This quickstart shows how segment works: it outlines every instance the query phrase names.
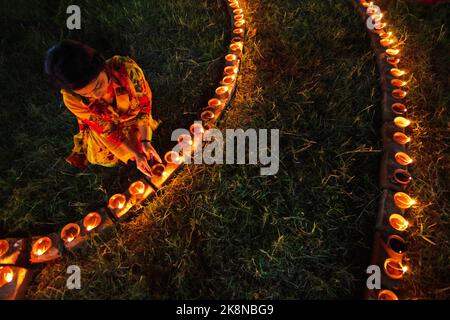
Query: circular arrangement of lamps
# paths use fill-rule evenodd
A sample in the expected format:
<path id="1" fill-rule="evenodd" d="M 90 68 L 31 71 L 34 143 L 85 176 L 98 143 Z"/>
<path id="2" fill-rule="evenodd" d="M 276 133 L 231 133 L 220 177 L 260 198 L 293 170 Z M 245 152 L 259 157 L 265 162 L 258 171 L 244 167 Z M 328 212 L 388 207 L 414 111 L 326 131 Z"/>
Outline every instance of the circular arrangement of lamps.
<path id="1" fill-rule="evenodd" d="M 123 193 L 114 194 L 109 198 L 107 206 L 86 214 L 82 220 L 70 223 L 64 226 L 57 232 L 46 235 L 20 239 L 12 238 L 0 239 L 0 299 L 16 299 L 23 296 L 33 273 L 30 269 L 30 265 L 48 262 L 60 258 L 65 251 L 75 249 L 83 245 L 92 234 L 101 232 L 129 217 L 129 210 L 151 196 L 155 196 L 157 190 L 169 182 L 170 178 L 183 166 L 188 155 L 192 155 L 200 144 L 207 143 L 202 141 L 201 136 L 216 124 L 221 114 L 226 110 L 234 96 L 237 83 L 237 77 L 243 53 L 246 23 L 244 14 L 244 10 L 238 0 L 226 0 L 227 8 L 231 18 L 231 39 L 229 47 L 224 59 L 224 65 L 222 79 L 207 104 L 199 113 L 199 121 L 195 121 L 189 129 L 190 134 L 181 135 L 177 142 L 183 152 L 171 150 L 165 154 L 163 163 L 154 164 L 151 169 L 153 174 L 151 178 L 145 177 L 132 183 Z"/>
<path id="2" fill-rule="evenodd" d="M 407 117 L 407 108 L 404 100 L 407 95 L 405 88 L 409 85 L 405 77 L 408 73 L 399 67 L 401 51 L 398 47 L 397 40 L 387 24 L 383 19 L 384 14 L 380 12 L 379 8 L 373 1 L 359 0 L 352 0 L 356 10 L 366 23 L 370 38 L 372 47 L 376 55 L 382 91 L 382 133 L 383 155 L 380 167 L 380 184 L 382 191 L 379 207 L 371 263 L 379 266 L 382 272 L 380 289 L 367 289 L 365 298 L 373 300 L 398 300 L 399 283 L 409 271 L 407 253 L 407 232 L 410 224 L 407 218 L 416 202 L 408 193 L 412 180 L 412 176 L 410 172 L 413 161 L 408 152 L 408 145 L 411 140 L 410 128 L 411 122 Z"/>

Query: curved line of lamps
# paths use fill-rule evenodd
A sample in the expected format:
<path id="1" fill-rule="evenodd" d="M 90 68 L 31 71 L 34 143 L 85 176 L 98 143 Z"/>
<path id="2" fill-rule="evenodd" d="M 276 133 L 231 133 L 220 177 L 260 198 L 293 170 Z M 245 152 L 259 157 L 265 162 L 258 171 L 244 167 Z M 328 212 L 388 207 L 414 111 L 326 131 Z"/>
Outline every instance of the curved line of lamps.
<path id="1" fill-rule="evenodd" d="M 367 28 L 376 57 L 380 78 L 382 93 L 382 126 L 381 131 L 383 150 L 383 154 L 380 166 L 379 182 L 382 192 L 380 199 L 372 252 L 371 264 L 379 267 L 381 271 L 380 289 L 367 289 L 365 298 L 372 300 L 399 300 L 398 294 L 401 290 L 401 281 L 409 271 L 407 252 L 408 229 L 410 225 L 408 218 L 411 214 L 411 209 L 418 203 L 408 192 L 412 182 L 411 167 L 413 160 L 408 152 L 408 145 L 411 140 L 411 122 L 407 117 L 407 109 L 404 100 L 407 95 L 408 82 L 405 78 L 407 72 L 399 68 L 401 52 L 396 38 L 388 26 L 387 22 L 383 20 L 383 14 L 375 10 L 376 4 L 365 0 L 353 0 L 354 7 L 366 23 L 368 18 L 377 23 L 375 28 Z"/>
<path id="2" fill-rule="evenodd" d="M 0 299 L 17 299 L 23 296 L 33 273 L 27 266 L 45 263 L 60 258 L 64 252 L 75 250 L 85 243 L 88 238 L 105 230 L 116 223 L 126 220 L 130 215 L 129 210 L 155 194 L 162 187 L 184 166 L 186 157 L 191 156 L 200 145 L 204 143 L 200 137 L 216 124 L 220 116 L 229 105 L 235 94 L 238 74 L 242 56 L 245 37 L 245 23 L 244 11 L 238 0 L 226 0 L 228 13 L 231 17 L 232 28 L 231 41 L 228 51 L 225 56 L 225 63 L 222 80 L 216 89 L 213 97 L 208 101 L 208 105 L 201 110 L 199 116 L 202 121 L 196 121 L 189 127 L 190 134 L 181 135 L 178 140 L 178 145 L 182 146 L 181 152 L 171 150 L 165 154 L 163 163 L 155 164 L 152 168 L 153 176 L 149 178 L 145 176 L 141 179 L 133 182 L 125 192 L 112 195 L 109 199 L 107 206 L 86 214 L 82 220 L 67 224 L 57 232 L 42 236 L 35 236 L 28 238 L 14 238 L 0 239 Z"/>

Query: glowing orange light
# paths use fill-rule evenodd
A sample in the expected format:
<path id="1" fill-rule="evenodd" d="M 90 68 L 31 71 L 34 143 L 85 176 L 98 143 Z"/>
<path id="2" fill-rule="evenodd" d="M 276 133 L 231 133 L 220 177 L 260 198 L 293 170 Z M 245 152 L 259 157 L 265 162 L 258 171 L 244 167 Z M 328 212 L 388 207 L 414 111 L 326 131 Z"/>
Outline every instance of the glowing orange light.
<path id="1" fill-rule="evenodd" d="M 390 71 L 391 75 L 395 77 L 400 77 L 406 74 L 406 71 L 398 69 L 399 68 L 392 68 Z"/>
<path id="2" fill-rule="evenodd" d="M 213 98 L 208 101 L 208 106 L 213 107 L 219 107 L 223 104 L 222 103 L 219 99 L 215 98 Z M 222 88 L 224 87 L 219 87 Z M 222 89 L 221 90 L 222 92 Z"/>
<path id="3" fill-rule="evenodd" d="M 227 75 L 234 75 L 238 73 L 238 68 L 232 66 L 228 66 L 224 68 L 224 73 Z"/>
<path id="4" fill-rule="evenodd" d="M 129 193 L 133 196 L 139 196 L 145 193 L 146 188 L 145 184 L 141 181 L 136 181 L 132 183 L 129 188 Z"/>
<path id="5" fill-rule="evenodd" d="M 63 228 L 60 235 L 62 240 L 67 243 L 69 243 L 73 241 L 79 234 L 80 232 L 80 228 L 78 224 L 73 223 L 69 223 Z"/>
<path id="6" fill-rule="evenodd" d="M 395 279 L 399 279 L 403 277 L 404 273 L 406 273 L 408 269 L 408 268 L 401 263 L 402 262 L 395 259 L 389 258 L 385 260 L 384 265 L 384 269 L 387 275 L 392 278 Z"/>
<path id="7" fill-rule="evenodd" d="M 213 111 L 209 110 L 206 110 L 201 113 L 201 119 L 204 121 L 208 121 L 214 118 L 215 116 Z"/>
<path id="8" fill-rule="evenodd" d="M 380 32 L 382 33 L 379 33 L 380 38 L 384 39 L 389 38 L 392 36 L 392 32 L 387 32 L 389 33 L 384 32 Z"/>
<path id="9" fill-rule="evenodd" d="M 153 165 L 151 169 L 152 173 L 157 176 L 164 176 L 166 175 L 165 166 L 162 164 L 158 163 L 158 164 Z"/>
<path id="10" fill-rule="evenodd" d="M 179 136 L 178 139 L 177 138 L 179 144 L 183 147 L 187 146 L 191 146 L 193 144 L 192 137 L 190 135 L 186 134 L 183 134 Z"/>
<path id="11" fill-rule="evenodd" d="M 407 109 L 405 105 L 401 103 L 395 103 L 392 105 L 392 109 L 394 113 L 399 114 L 403 114 L 407 112 Z"/>
<path id="12" fill-rule="evenodd" d="M 1 257 L 9 251 L 9 245 L 8 241 L 1 239 L 0 242 L 0 257 Z"/>
<path id="13" fill-rule="evenodd" d="M 400 61 L 400 59 L 393 56 L 394 57 L 389 57 L 386 59 L 388 63 L 394 66 L 396 66 Z"/>
<path id="14" fill-rule="evenodd" d="M 403 165 L 408 165 L 412 163 L 413 161 L 411 157 L 407 154 L 403 152 L 397 152 L 395 155 L 395 159 L 398 164 Z"/>
<path id="15" fill-rule="evenodd" d="M 395 116 L 394 121 L 395 125 L 400 128 L 404 128 L 408 127 L 411 123 L 411 121 L 410 120 L 400 116 L 396 117 Z"/>
<path id="16" fill-rule="evenodd" d="M 231 75 L 229 76 L 225 76 L 222 81 L 222 84 L 227 85 L 232 85 L 235 80 L 236 80 L 236 76 L 235 75 Z"/>
<path id="17" fill-rule="evenodd" d="M 394 141 L 402 145 L 403 145 L 410 142 L 411 140 L 411 138 L 403 133 L 401 132 L 395 132 L 393 136 Z"/>
<path id="18" fill-rule="evenodd" d="M 0 287 L 1 287 L 13 281 L 14 277 L 14 272 L 12 268 L 8 266 L 3 266 L 5 267 L 0 267 Z"/>
<path id="19" fill-rule="evenodd" d="M 392 92 L 392 96 L 396 99 L 404 99 L 406 97 L 407 93 L 406 91 L 399 89 L 394 89 Z"/>
<path id="20" fill-rule="evenodd" d="M 394 194 L 394 201 L 396 206 L 402 209 L 407 209 L 416 204 L 416 201 L 413 199 L 407 194 L 403 192 L 398 192 Z"/>
<path id="21" fill-rule="evenodd" d="M 399 79 L 392 79 L 391 82 L 392 85 L 396 87 L 402 87 L 406 85 L 408 83 L 405 81 L 403 81 Z"/>
<path id="22" fill-rule="evenodd" d="M 238 21 L 243 20 L 244 19 L 244 15 L 242 14 L 236 14 L 238 15 L 234 15 L 234 19 Z"/>
<path id="23" fill-rule="evenodd" d="M 237 60 L 237 56 L 233 54 L 228 54 L 225 56 L 225 60 L 229 62 L 232 62 Z"/>
<path id="24" fill-rule="evenodd" d="M 83 220 L 83 225 L 87 231 L 90 231 L 94 229 L 99 226 L 102 220 L 102 218 L 98 212 L 92 212 L 88 214 L 87 214 Z"/>
<path id="25" fill-rule="evenodd" d="M 111 197 L 109 200 L 109 207 L 114 210 L 117 209 L 122 209 L 125 205 L 126 201 L 126 197 L 122 194 L 116 194 L 112 196 Z"/>
<path id="26" fill-rule="evenodd" d="M 378 295 L 378 300 L 398 300 L 398 298 L 396 294 L 390 290 L 381 290 Z"/>
<path id="27" fill-rule="evenodd" d="M 233 34 L 239 35 L 243 36 L 244 32 L 244 29 L 242 28 L 237 28 L 233 30 Z"/>
<path id="28" fill-rule="evenodd" d="M 229 4 L 230 8 L 236 9 L 239 8 L 239 4 L 237 1 Z"/>
<path id="29" fill-rule="evenodd" d="M 403 231 L 405 230 L 409 227 L 409 223 L 402 215 L 396 214 L 391 214 L 389 218 L 389 222 L 392 227 L 393 228 L 399 231 Z"/>
<path id="30" fill-rule="evenodd" d="M 231 44 L 230 45 L 230 49 L 231 51 L 240 53 L 242 52 L 242 48 L 243 48 L 242 42 L 236 42 Z"/>
<path id="31" fill-rule="evenodd" d="M 394 43 L 394 40 L 390 38 L 384 38 L 386 39 L 382 39 L 381 38 L 380 43 L 383 47 L 387 47 Z"/>
<path id="32" fill-rule="evenodd" d="M 204 129 L 201 123 L 196 123 L 192 124 L 190 128 L 190 132 L 194 135 L 197 132 L 201 132 L 199 133 L 203 134 L 205 130 Z"/>
<path id="33" fill-rule="evenodd" d="M 40 256 L 44 254 L 46 252 L 52 247 L 52 240 L 48 237 L 42 237 L 38 239 L 37 239 L 33 245 L 32 248 L 32 253 L 35 255 Z"/>
<path id="34" fill-rule="evenodd" d="M 243 9 L 234 9 L 233 12 L 234 16 L 235 15 L 243 14 Z"/>
<path id="35" fill-rule="evenodd" d="M 395 56 L 399 54 L 400 52 L 400 50 L 399 49 L 395 49 L 389 48 L 391 49 L 386 49 L 386 53 L 391 56 Z"/>
<path id="36" fill-rule="evenodd" d="M 164 158 L 167 163 L 175 164 L 179 164 L 181 162 L 181 158 L 177 152 L 173 151 L 170 151 L 166 153 Z"/>

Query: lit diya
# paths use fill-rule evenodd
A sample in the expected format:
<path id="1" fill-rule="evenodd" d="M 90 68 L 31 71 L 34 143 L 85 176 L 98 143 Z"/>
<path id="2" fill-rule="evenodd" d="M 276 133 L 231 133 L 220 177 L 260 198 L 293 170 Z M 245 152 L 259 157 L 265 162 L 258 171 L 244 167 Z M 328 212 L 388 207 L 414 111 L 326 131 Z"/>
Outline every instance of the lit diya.
<path id="1" fill-rule="evenodd" d="M 404 231 L 409 227 L 409 223 L 402 215 L 398 214 L 391 214 L 389 218 L 389 222 L 392 228 L 393 228 L 398 231 Z"/>
<path id="2" fill-rule="evenodd" d="M 397 152 L 395 155 L 395 159 L 397 163 L 401 165 L 406 165 L 404 166 L 411 164 L 413 161 L 411 157 L 407 154 L 403 152 Z"/>
<path id="3" fill-rule="evenodd" d="M 121 194 L 116 194 L 112 196 L 111 197 L 108 203 L 109 207 L 114 210 L 118 209 L 122 209 L 125 205 L 126 201 L 126 199 L 125 195 Z"/>
<path id="4" fill-rule="evenodd" d="M 383 39 L 390 38 L 392 36 L 392 32 L 387 32 L 389 33 L 384 32 L 380 32 L 382 33 L 379 33 L 380 38 Z"/>
<path id="5" fill-rule="evenodd" d="M 409 184 L 412 180 L 413 179 L 410 173 L 403 169 L 396 169 L 393 176 L 395 181 L 400 184 L 405 185 Z"/>
<path id="6" fill-rule="evenodd" d="M 70 223 L 63 227 L 60 235 L 62 240 L 66 243 L 69 243 L 73 241 L 80 233 L 80 228 L 78 224 L 74 223 Z"/>
<path id="7" fill-rule="evenodd" d="M 389 57 L 386 59 L 388 63 L 394 66 L 396 66 L 400 61 L 400 59 L 396 57 Z"/>
<path id="8" fill-rule="evenodd" d="M 241 36 L 239 37 L 244 37 L 244 29 L 242 28 L 237 28 L 233 30 L 233 34 L 236 35 Z"/>
<path id="9" fill-rule="evenodd" d="M 239 4 L 236 0 L 236 2 L 233 2 L 229 4 L 230 8 L 236 9 L 239 8 Z"/>
<path id="10" fill-rule="evenodd" d="M 48 237 L 41 237 L 35 241 L 32 247 L 32 253 L 37 256 L 41 256 L 49 250 L 52 246 L 52 240 Z"/>
<path id="11" fill-rule="evenodd" d="M 88 214 L 87 214 L 83 220 L 83 225 L 86 230 L 86 231 L 90 231 L 94 229 L 99 226 L 102 221 L 102 219 L 101 215 L 97 212 L 92 212 Z"/>
<path id="12" fill-rule="evenodd" d="M 201 113 L 201 119 L 206 122 L 211 120 L 215 118 L 215 114 L 213 110 L 209 109 L 206 110 Z"/>
<path id="13" fill-rule="evenodd" d="M 395 56 L 399 54 L 400 52 L 400 50 L 399 49 L 395 49 L 389 48 L 388 50 L 387 48 L 385 52 L 389 55 L 392 56 Z"/>
<path id="14" fill-rule="evenodd" d="M 238 67 L 228 66 L 224 68 L 224 73 L 227 75 L 236 75 L 238 72 L 238 68 L 236 68 Z"/>
<path id="15" fill-rule="evenodd" d="M 196 132 L 197 133 L 203 134 L 206 131 L 201 123 L 195 123 L 191 125 L 190 129 L 191 135 L 192 133 L 195 137 Z"/>
<path id="16" fill-rule="evenodd" d="M 403 265 L 400 260 L 399 261 L 395 259 L 389 258 L 385 260 L 384 265 L 384 269 L 387 275 L 392 278 L 395 279 L 399 279 L 403 277 L 404 273 L 406 273 L 408 269 L 408 267 Z"/>
<path id="17" fill-rule="evenodd" d="M 390 38 L 384 38 L 386 39 L 382 39 L 381 38 L 380 43 L 383 47 L 387 47 L 393 44 L 394 42 L 394 40 Z"/>
<path id="18" fill-rule="evenodd" d="M 399 89 L 394 89 L 392 92 L 392 97 L 396 99 L 404 99 L 406 97 L 407 93 L 406 91 Z"/>
<path id="19" fill-rule="evenodd" d="M 408 83 L 405 81 L 403 81 L 399 79 L 392 79 L 391 82 L 392 85 L 396 87 L 400 87 L 399 88 L 404 86 Z"/>
<path id="20" fill-rule="evenodd" d="M 234 19 L 238 21 L 243 20 L 244 19 L 244 15 L 242 14 L 236 14 L 238 15 L 234 15 Z"/>
<path id="21" fill-rule="evenodd" d="M 406 74 L 406 71 L 398 69 L 399 68 L 392 68 L 390 71 L 391 75 L 395 77 L 400 77 Z"/>
<path id="22" fill-rule="evenodd" d="M 404 145 L 411 141 L 411 138 L 405 134 L 401 132 L 395 132 L 393 136 L 394 141 L 402 145 Z"/>
<path id="23" fill-rule="evenodd" d="M 411 123 L 411 121 L 410 120 L 405 118 L 401 116 L 398 116 L 394 118 L 394 122 L 396 126 L 400 128 L 404 128 L 408 127 Z"/>
<path id="24" fill-rule="evenodd" d="M 9 250 L 9 244 L 7 240 L 5 240 L 1 239 L 0 242 L 0 257 L 1 257 L 6 254 Z"/>
<path id="25" fill-rule="evenodd" d="M 234 22 L 234 27 L 239 28 L 240 28 L 245 24 L 245 20 L 238 20 Z"/>
<path id="26" fill-rule="evenodd" d="M 236 75 L 231 75 L 229 76 L 225 76 L 221 82 L 222 85 L 228 86 L 232 86 L 234 82 L 236 79 Z"/>
<path id="27" fill-rule="evenodd" d="M 141 181 L 135 181 L 130 185 L 128 190 L 131 195 L 134 196 L 142 196 L 145 192 L 146 188 L 145 184 Z"/>
<path id="28" fill-rule="evenodd" d="M 174 151 L 169 151 L 165 154 L 164 158 L 167 163 L 174 164 L 180 164 L 181 162 L 181 158 L 178 152 Z"/>
<path id="29" fill-rule="evenodd" d="M 177 140 L 178 140 L 178 144 L 180 145 L 183 150 L 183 154 L 185 147 L 187 150 L 185 151 L 189 151 L 191 146 L 193 145 L 193 140 L 191 136 L 192 135 L 187 134 L 183 134 L 179 136 Z"/>
<path id="30" fill-rule="evenodd" d="M 390 290 L 381 290 L 378 295 L 378 300 L 398 300 L 398 298 L 396 294 Z"/>
<path id="31" fill-rule="evenodd" d="M 14 273 L 13 269 L 9 266 L 4 266 L 0 267 L 0 287 L 2 287 L 7 284 L 13 281 L 14 277 Z"/>
<path id="32" fill-rule="evenodd" d="M 229 95 L 229 87 L 227 86 L 221 86 L 217 88 L 216 88 L 215 92 L 218 97 L 222 100 L 224 100 L 228 99 Z M 213 107 L 218 107 L 222 106 L 222 102 L 220 100 L 216 99 L 212 99 L 208 101 L 208 106 Z M 214 101 L 217 100 L 219 101 Z M 212 104 L 209 103 L 211 102 Z"/>
<path id="33" fill-rule="evenodd" d="M 152 173 L 156 176 L 160 176 L 158 177 L 164 176 L 166 175 L 165 166 L 162 164 L 159 163 L 154 165 L 151 168 Z"/>
<path id="34" fill-rule="evenodd" d="M 234 9 L 233 12 L 234 15 L 244 14 L 242 13 L 244 12 L 243 9 Z"/>
<path id="35" fill-rule="evenodd" d="M 407 112 L 407 109 L 405 105 L 401 103 L 396 103 L 392 104 L 392 109 L 394 113 L 399 114 L 403 114 Z"/>
<path id="36" fill-rule="evenodd" d="M 234 54 L 228 54 L 225 56 L 225 60 L 228 61 L 226 62 L 232 65 L 236 65 L 238 60 L 238 57 Z"/>
<path id="37" fill-rule="evenodd" d="M 398 192 L 394 194 L 394 201 L 396 206 L 402 209 L 407 209 L 416 204 L 416 201 L 413 199 L 407 194 L 403 192 Z"/>
<path id="38" fill-rule="evenodd" d="M 231 44 L 230 45 L 230 50 L 236 54 L 238 54 L 238 55 L 242 54 L 243 45 L 242 42 L 236 42 Z"/>

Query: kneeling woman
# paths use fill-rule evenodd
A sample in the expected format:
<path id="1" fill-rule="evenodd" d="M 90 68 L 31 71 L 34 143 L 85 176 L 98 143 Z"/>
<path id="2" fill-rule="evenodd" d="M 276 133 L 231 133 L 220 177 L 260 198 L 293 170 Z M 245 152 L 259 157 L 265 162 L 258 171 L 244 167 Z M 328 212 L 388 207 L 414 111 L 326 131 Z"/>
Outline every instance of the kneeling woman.
<path id="1" fill-rule="evenodd" d="M 52 82 L 60 88 L 64 103 L 69 110 L 74 114 L 78 121 L 80 132 L 74 136 L 74 147 L 72 153 L 66 160 L 72 165 L 79 168 L 85 168 L 89 163 L 110 167 L 115 166 L 121 161 L 126 163 L 130 160 L 135 161 L 138 169 L 146 175 L 151 176 L 151 170 L 147 161 L 153 159 L 161 163 L 160 158 L 151 144 L 152 132 L 159 124 L 151 117 L 152 101 L 152 93 L 141 69 L 131 58 L 123 56 L 115 56 L 106 61 L 96 50 L 79 42 L 68 40 L 64 40 L 47 51 L 45 62 L 45 70 Z"/>

